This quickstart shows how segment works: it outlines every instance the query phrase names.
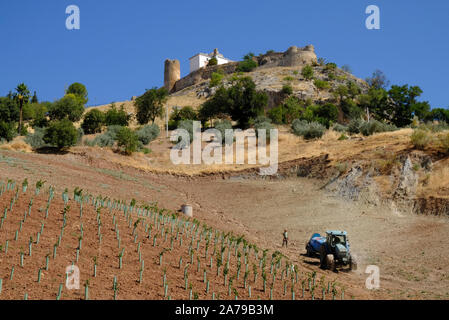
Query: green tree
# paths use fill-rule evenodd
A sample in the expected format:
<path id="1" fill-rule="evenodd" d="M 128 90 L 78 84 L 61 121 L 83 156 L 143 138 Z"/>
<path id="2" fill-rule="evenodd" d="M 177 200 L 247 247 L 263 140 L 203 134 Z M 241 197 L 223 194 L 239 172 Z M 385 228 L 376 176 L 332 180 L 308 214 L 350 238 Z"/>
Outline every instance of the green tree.
<path id="1" fill-rule="evenodd" d="M 106 113 L 105 114 L 105 124 L 108 126 L 128 126 L 131 117 L 128 114 L 124 109 L 124 105 L 122 104 L 118 110 L 113 102 L 110 107 Z"/>
<path id="2" fill-rule="evenodd" d="M 80 121 L 84 112 L 84 107 L 82 101 L 82 99 L 75 95 L 70 93 L 66 95 L 62 98 L 58 100 L 51 104 L 48 111 L 49 116 L 51 120 L 60 120 L 67 119 L 73 122 Z"/>
<path id="3" fill-rule="evenodd" d="M 8 122 L 1 120 L 0 121 L 0 143 L 2 139 L 4 139 L 9 142 L 15 138 L 17 134 L 15 130 L 15 127 L 16 123 L 14 122 Z"/>
<path id="4" fill-rule="evenodd" d="M 392 106 L 389 100 L 388 92 L 382 88 L 378 88 L 371 86 L 367 93 L 359 96 L 359 104 L 362 109 L 367 110 L 377 121 L 386 120 L 391 121 L 393 111 Z"/>
<path id="5" fill-rule="evenodd" d="M 170 121 L 169 126 L 174 129 L 178 127 L 180 121 L 185 120 L 197 120 L 199 119 L 198 112 L 196 112 L 193 108 L 189 106 L 182 107 L 184 108 L 174 110 L 170 117 Z"/>
<path id="6" fill-rule="evenodd" d="M 138 135 L 130 129 L 127 127 L 122 127 L 117 133 L 117 142 L 118 146 L 126 155 L 130 155 L 137 150 L 139 141 Z"/>
<path id="7" fill-rule="evenodd" d="M 0 97 L 0 121 L 11 122 L 17 122 L 19 119 L 19 108 L 16 100 L 11 96 L 7 97 Z"/>
<path id="8" fill-rule="evenodd" d="M 26 121 L 28 120 L 33 128 L 36 127 L 43 127 L 47 125 L 48 123 L 46 114 L 48 110 L 48 108 L 50 104 L 49 102 L 44 102 L 42 103 L 30 103 L 25 105 L 23 109 L 23 120 Z"/>
<path id="9" fill-rule="evenodd" d="M 15 96 L 18 101 L 19 107 L 19 120 L 18 131 L 19 135 L 22 131 L 23 119 L 23 106 L 29 102 L 30 96 L 30 92 L 27 86 L 24 83 L 20 83 L 16 88 L 16 94 Z"/>
<path id="10" fill-rule="evenodd" d="M 83 101 L 83 105 L 85 105 L 88 101 L 88 93 L 86 88 L 83 84 L 79 83 L 74 83 L 70 85 L 66 91 L 66 94 L 73 94 L 79 97 Z"/>
<path id="11" fill-rule="evenodd" d="M 143 95 L 139 97 L 135 100 L 136 116 L 138 122 L 142 125 L 147 124 L 151 120 L 153 124 L 157 117 L 162 117 L 163 113 L 163 106 L 166 102 L 168 98 L 168 91 L 164 88 L 156 89 L 158 88 L 154 88 L 146 91 Z"/>
<path id="12" fill-rule="evenodd" d="M 426 121 L 442 121 L 448 123 L 449 123 L 449 109 L 439 108 L 435 108 L 431 110 L 424 119 Z"/>
<path id="13" fill-rule="evenodd" d="M 354 118 L 360 119 L 362 116 L 364 112 L 354 100 L 350 99 L 344 99 L 340 104 L 340 106 L 341 110 L 347 118 L 352 119 L 356 119 Z"/>
<path id="14" fill-rule="evenodd" d="M 41 127 L 39 128 L 46 127 L 48 124 L 47 113 L 52 103 L 48 102 L 40 102 L 42 103 L 38 103 L 31 105 L 33 106 L 32 111 L 32 117 L 31 126 L 34 128 Z"/>
<path id="15" fill-rule="evenodd" d="M 34 91 L 33 97 L 31 99 L 31 103 L 33 104 L 37 104 L 39 102 L 37 96 L 36 91 Z"/>
<path id="16" fill-rule="evenodd" d="M 293 120 L 298 119 L 305 110 L 304 102 L 302 101 L 298 98 L 294 96 L 291 96 L 284 100 L 284 101 L 281 106 L 282 110 L 283 122 L 287 124 L 292 124 Z"/>
<path id="17" fill-rule="evenodd" d="M 323 105 L 317 106 L 319 107 L 314 110 L 315 121 L 316 121 L 322 124 L 328 128 L 338 119 L 338 108 L 334 105 L 330 103 L 328 103 Z"/>
<path id="18" fill-rule="evenodd" d="M 84 115 L 84 119 L 82 124 L 81 126 L 84 131 L 85 134 L 91 134 L 100 133 L 105 122 L 105 114 L 97 109 L 93 109 L 88 112 Z"/>
<path id="19" fill-rule="evenodd" d="M 263 112 L 264 107 L 267 105 L 268 97 L 265 93 L 257 92 L 255 84 L 251 77 L 240 77 L 232 80 L 231 87 L 227 88 L 221 87 L 217 90 L 216 94 L 203 105 L 200 111 L 200 115 L 202 119 L 223 115 L 229 115 L 235 121 L 237 121 L 242 128 L 247 128 L 249 124 L 249 119 L 254 119 Z"/>
<path id="20" fill-rule="evenodd" d="M 347 85 L 348 91 L 348 95 L 350 99 L 354 99 L 359 95 L 361 94 L 361 88 L 353 81 L 348 81 Z"/>
<path id="21" fill-rule="evenodd" d="M 283 116 L 283 109 L 282 105 L 281 105 L 271 109 L 267 112 L 268 117 L 271 119 L 274 124 L 282 124 L 284 123 Z"/>
<path id="22" fill-rule="evenodd" d="M 366 78 L 366 82 L 368 83 L 370 87 L 377 89 L 384 89 L 386 90 L 389 85 L 389 81 L 384 73 L 380 70 L 376 70 L 372 75 L 371 77 Z"/>
<path id="23" fill-rule="evenodd" d="M 306 108 L 299 118 L 300 120 L 304 120 L 308 122 L 317 122 L 328 128 L 335 122 L 337 121 L 338 117 L 338 108 L 332 104 L 328 103 L 323 105 L 311 105 Z"/>
<path id="24" fill-rule="evenodd" d="M 243 57 L 243 61 L 239 62 L 239 64 L 237 68 L 237 71 L 242 72 L 250 72 L 259 66 L 256 60 L 255 59 L 254 53 L 249 53 Z"/>
<path id="25" fill-rule="evenodd" d="M 78 132 L 71 121 L 68 119 L 63 119 L 50 122 L 49 126 L 46 128 L 44 136 L 44 142 L 59 149 L 63 149 L 75 145 L 78 139 Z"/>
<path id="26" fill-rule="evenodd" d="M 421 118 L 425 118 L 430 109 L 430 106 L 428 102 L 418 102 L 417 99 L 423 92 L 418 86 L 411 86 L 405 85 L 401 86 L 393 85 L 388 93 L 391 100 L 392 111 L 392 117 L 391 121 L 398 127 L 403 127 L 409 125 L 412 121 L 414 114 Z"/>

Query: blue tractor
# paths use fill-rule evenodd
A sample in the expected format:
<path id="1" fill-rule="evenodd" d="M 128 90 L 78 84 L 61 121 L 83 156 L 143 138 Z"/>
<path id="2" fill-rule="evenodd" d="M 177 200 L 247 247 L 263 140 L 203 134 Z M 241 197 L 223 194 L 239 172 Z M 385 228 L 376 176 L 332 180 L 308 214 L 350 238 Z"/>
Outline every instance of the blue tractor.
<path id="1" fill-rule="evenodd" d="M 309 241 L 306 244 L 307 256 L 311 257 L 318 256 L 320 257 L 320 264 L 321 268 L 335 271 L 337 265 L 349 266 L 351 270 L 357 270 L 357 262 L 354 256 L 351 253 L 346 231 L 327 231 L 325 237 L 317 233 L 313 234 Z"/>

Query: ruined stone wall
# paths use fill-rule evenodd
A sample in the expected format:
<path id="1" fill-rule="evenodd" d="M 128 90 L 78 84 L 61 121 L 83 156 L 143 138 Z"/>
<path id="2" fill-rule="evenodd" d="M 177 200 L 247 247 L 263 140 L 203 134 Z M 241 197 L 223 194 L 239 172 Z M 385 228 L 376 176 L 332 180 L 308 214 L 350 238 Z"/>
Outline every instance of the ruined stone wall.
<path id="1" fill-rule="evenodd" d="M 308 64 L 313 64 L 317 62 L 317 57 L 313 45 L 309 45 L 303 48 L 299 48 L 295 46 L 290 47 L 287 51 L 283 53 L 275 52 L 268 53 L 264 55 L 257 57 L 259 66 L 264 67 L 271 67 L 282 66 L 286 67 L 301 66 Z"/>
<path id="2" fill-rule="evenodd" d="M 191 73 L 185 77 L 176 82 L 173 89 L 173 92 L 176 92 L 188 87 L 196 84 L 205 80 L 210 79 L 213 72 L 217 72 L 220 68 L 224 74 L 231 74 L 235 72 L 237 68 L 238 64 L 237 62 L 231 62 L 231 63 L 220 65 L 205 67 L 197 70 Z"/>

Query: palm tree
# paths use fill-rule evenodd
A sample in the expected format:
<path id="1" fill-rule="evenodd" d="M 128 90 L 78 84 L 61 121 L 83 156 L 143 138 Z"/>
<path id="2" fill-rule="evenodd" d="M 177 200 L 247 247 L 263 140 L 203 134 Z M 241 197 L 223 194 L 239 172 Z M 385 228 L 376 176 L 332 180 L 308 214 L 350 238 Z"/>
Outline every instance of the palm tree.
<path id="1" fill-rule="evenodd" d="M 21 132 L 23 120 L 23 108 L 24 102 L 28 103 L 30 96 L 30 92 L 26 85 L 22 83 L 17 86 L 15 95 L 19 102 L 20 113 L 19 120 L 18 133 L 20 134 Z"/>

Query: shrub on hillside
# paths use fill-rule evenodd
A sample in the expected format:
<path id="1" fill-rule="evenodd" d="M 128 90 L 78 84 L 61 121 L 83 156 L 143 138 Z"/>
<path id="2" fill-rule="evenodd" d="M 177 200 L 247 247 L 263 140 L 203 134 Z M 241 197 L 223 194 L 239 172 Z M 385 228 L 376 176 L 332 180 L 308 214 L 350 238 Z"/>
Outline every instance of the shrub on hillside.
<path id="1" fill-rule="evenodd" d="M 319 123 L 315 122 L 308 122 L 304 120 L 302 120 L 296 119 L 292 124 L 292 129 L 294 134 L 300 136 L 304 137 L 304 139 L 308 140 L 312 139 L 321 138 L 324 134 L 326 130 L 326 127 Z"/>
<path id="2" fill-rule="evenodd" d="M 371 120 L 368 122 L 363 122 L 360 127 L 360 132 L 365 136 L 369 136 L 374 134 L 377 133 L 385 132 L 397 130 L 397 129 L 398 128 L 393 125 L 389 125 L 376 120 Z"/>
<path id="3" fill-rule="evenodd" d="M 282 124 L 283 122 L 283 110 L 282 106 L 278 106 L 278 107 L 273 108 L 268 111 L 268 116 L 272 121 L 273 123 L 278 124 Z"/>
<path id="4" fill-rule="evenodd" d="M 232 123 L 227 119 L 215 122 L 215 124 L 214 128 L 219 131 L 220 131 L 221 134 L 222 144 L 226 143 L 226 141 L 230 142 L 230 144 L 232 143 L 234 139 L 234 135 L 233 131 L 228 131 L 228 133 L 227 134 L 226 130 L 233 130 Z"/>
<path id="5" fill-rule="evenodd" d="M 325 68 L 327 72 L 328 71 L 332 71 L 336 69 L 337 67 L 338 66 L 334 63 L 330 62 L 331 63 L 327 63 Z"/>
<path id="6" fill-rule="evenodd" d="M 308 80 L 312 79 L 314 75 L 313 67 L 309 65 L 305 65 L 307 66 L 304 66 L 301 73 L 304 78 Z"/>
<path id="7" fill-rule="evenodd" d="M 291 85 L 287 84 L 286 84 L 284 85 L 283 86 L 281 92 L 285 95 L 291 95 L 293 93 L 293 89 Z"/>
<path id="8" fill-rule="evenodd" d="M 348 127 L 338 123 L 337 123 L 332 127 L 332 131 L 333 129 L 334 131 L 343 133 L 344 132 L 348 132 Z"/>
<path id="9" fill-rule="evenodd" d="M 78 145 L 82 143 L 82 139 L 84 135 L 84 130 L 82 128 L 78 128 L 77 131 L 77 142 L 76 144 Z"/>
<path id="10" fill-rule="evenodd" d="M 272 124 L 270 119 L 269 121 L 269 119 L 265 121 L 259 121 L 255 123 L 254 127 L 256 134 L 257 138 L 259 135 L 259 130 L 265 130 L 266 137 L 267 141 L 269 141 L 271 136 L 271 130 L 275 128 Z M 265 119 L 267 119 L 266 117 Z"/>
<path id="11" fill-rule="evenodd" d="M 128 127 L 122 127 L 117 133 L 117 144 L 120 149 L 124 154 L 129 155 L 130 155 L 138 149 L 139 143 L 138 135 Z"/>
<path id="12" fill-rule="evenodd" d="M 211 79 L 209 85 L 210 88 L 215 87 L 221 84 L 224 77 L 223 71 L 219 70 L 217 72 L 213 72 L 211 76 Z"/>
<path id="13" fill-rule="evenodd" d="M 314 80 L 314 84 L 318 89 L 322 90 L 331 88 L 330 87 L 330 86 L 329 82 L 323 80 L 317 79 Z"/>
<path id="14" fill-rule="evenodd" d="M 179 130 L 186 130 L 189 136 L 187 141 L 183 139 L 183 137 L 182 136 L 178 136 L 177 144 L 176 148 L 182 149 L 187 147 L 192 143 L 193 139 L 193 120 L 181 120 L 179 124 L 175 131 L 175 132 Z"/>
<path id="15" fill-rule="evenodd" d="M 216 57 L 212 57 L 208 62 L 207 66 L 216 66 L 218 63 L 218 61 Z"/>
<path id="16" fill-rule="evenodd" d="M 41 128 L 38 127 L 34 128 L 34 133 L 26 135 L 25 142 L 31 146 L 35 150 L 48 146 L 45 142 L 44 139 L 45 132 L 45 128 Z"/>
<path id="17" fill-rule="evenodd" d="M 416 149 L 423 150 L 425 149 L 427 145 L 431 142 L 431 138 L 429 133 L 425 130 L 423 130 L 417 129 L 419 130 L 414 130 L 413 134 L 411 136 L 411 141 L 413 145 Z"/>
<path id="18" fill-rule="evenodd" d="M 44 136 L 44 142 L 59 149 L 67 148 L 76 144 L 78 139 L 78 133 L 76 129 L 71 121 L 67 119 L 60 120 L 51 122 L 50 121 L 50 125 L 46 128 Z"/>
<path id="19" fill-rule="evenodd" d="M 356 118 L 358 119 L 353 119 L 349 122 L 348 127 L 348 132 L 351 134 L 356 134 L 360 133 L 360 127 L 362 126 L 363 122 L 363 120 Z"/>
<path id="20" fill-rule="evenodd" d="M 117 135 L 119 131 L 123 128 L 123 126 L 117 125 L 107 126 L 107 131 L 106 133 L 111 136 L 111 138 L 115 140 L 117 139 Z"/>
<path id="21" fill-rule="evenodd" d="M 88 141 L 86 141 L 86 145 L 91 146 L 109 147 L 113 147 L 117 138 L 117 133 L 124 127 L 116 125 L 114 125 L 108 127 L 106 132 L 103 134 L 99 135 L 92 140 Z"/>
<path id="22" fill-rule="evenodd" d="M 96 137 L 91 141 L 86 141 L 86 144 L 90 146 L 108 147 L 112 147 L 114 145 L 115 141 L 116 140 L 112 138 L 110 134 L 106 133 L 105 133 Z"/>
<path id="23" fill-rule="evenodd" d="M 136 133 L 140 142 L 144 145 L 147 145 L 158 137 L 160 133 L 160 131 L 159 127 L 155 124 L 150 124 L 152 125 L 146 125 L 137 130 Z"/>
<path id="24" fill-rule="evenodd" d="M 105 114 L 97 109 L 93 109 L 85 114 L 83 122 L 81 126 L 85 133 L 88 134 L 93 134 L 101 132 L 103 126 L 105 121 Z"/>
<path id="25" fill-rule="evenodd" d="M 254 58 L 254 54 L 252 53 L 248 53 L 250 54 L 245 55 L 243 61 L 239 62 L 237 69 L 238 72 L 250 72 L 256 68 L 257 68 L 258 64 L 253 58 Z"/>

